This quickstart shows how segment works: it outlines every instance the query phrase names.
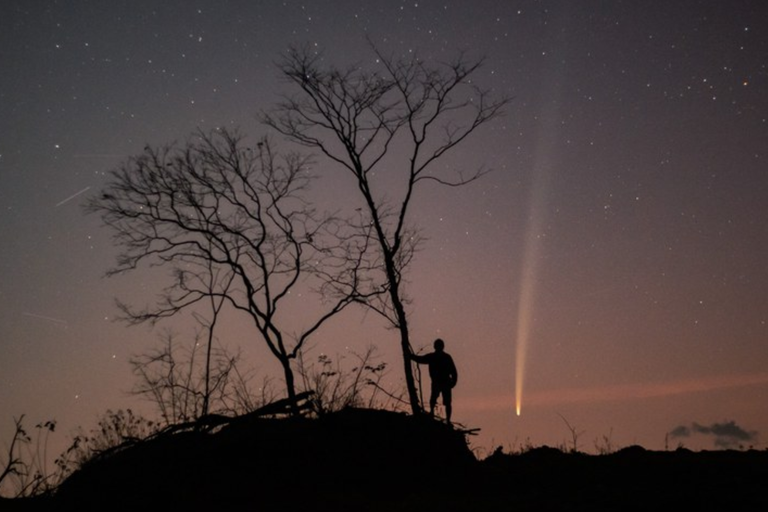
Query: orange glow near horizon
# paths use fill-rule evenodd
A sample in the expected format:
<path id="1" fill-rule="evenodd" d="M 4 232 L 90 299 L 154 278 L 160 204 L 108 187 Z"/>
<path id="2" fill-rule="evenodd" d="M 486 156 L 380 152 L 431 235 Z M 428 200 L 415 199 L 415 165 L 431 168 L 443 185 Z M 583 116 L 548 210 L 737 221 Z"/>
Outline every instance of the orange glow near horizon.
<path id="1" fill-rule="evenodd" d="M 757 374 L 726 375 L 695 379 L 696 378 L 654 383 L 639 383 L 577 388 L 559 388 L 536 391 L 529 394 L 526 402 L 535 407 L 549 407 L 580 403 L 591 404 L 615 401 L 622 402 L 647 399 L 662 398 L 736 388 L 768 385 L 768 373 L 755 373 Z M 507 394 L 458 401 L 460 408 L 474 410 L 501 410 L 507 408 L 511 397 Z M 520 415 L 521 408 L 519 404 L 515 412 Z"/>

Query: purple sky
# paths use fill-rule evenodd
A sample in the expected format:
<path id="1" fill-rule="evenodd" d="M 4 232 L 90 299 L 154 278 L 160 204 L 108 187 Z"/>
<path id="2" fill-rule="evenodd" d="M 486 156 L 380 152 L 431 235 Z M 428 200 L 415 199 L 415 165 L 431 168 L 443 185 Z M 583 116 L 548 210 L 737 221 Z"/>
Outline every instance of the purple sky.
<path id="1" fill-rule="evenodd" d="M 254 137 L 267 133 L 255 118 L 284 92 L 273 63 L 290 44 L 318 45 L 328 63 L 372 65 L 374 58 L 364 42 L 368 34 L 389 54 L 416 53 L 428 61 L 446 60 L 460 50 L 488 58 L 476 81 L 514 99 L 505 117 L 492 122 L 440 163 L 469 170 L 483 164 L 494 172 L 463 189 L 426 188 L 415 200 L 412 218 L 429 238 L 408 274 L 414 347 L 426 348 L 440 335 L 459 367 L 460 381 L 455 393 L 454 420 L 483 430 L 473 442 L 482 449 L 569 442 L 568 422 L 580 432 L 580 449 L 594 450 L 595 441 L 609 436 L 614 446 L 714 448 L 732 441 L 765 449 L 768 438 L 768 167 L 768 9 L 762 1 L 590 2 L 566 1 L 387 2 L 351 1 L 156 1 L 68 2 L 7 0 L 0 5 L 0 438 L 7 441 L 13 418 L 25 413 L 31 423 L 55 417 L 63 437 L 79 425 L 89 429 L 107 408 L 147 408 L 127 393 L 134 384 L 127 358 L 157 344 L 161 330 L 115 323 L 114 297 L 141 304 L 159 292 L 157 274 L 142 270 L 125 277 L 105 279 L 117 253 L 98 218 L 84 215 L 79 204 L 105 184 L 106 172 L 145 147 L 183 140 L 197 128 L 238 127 Z M 374 344 L 390 367 L 390 385 L 400 386 L 397 336 L 371 317 L 349 310 L 320 333 L 309 356 L 346 354 Z M 233 316 L 219 335 L 225 345 L 240 348 L 259 379 L 281 373 L 245 324 Z M 317 196 L 326 202 L 347 177 L 319 158 Z M 515 416 L 516 370 L 524 366 L 521 416 Z M 185 336 L 191 332 L 189 317 L 165 324 Z M 522 363 L 517 349 L 523 330 L 528 354 Z"/>

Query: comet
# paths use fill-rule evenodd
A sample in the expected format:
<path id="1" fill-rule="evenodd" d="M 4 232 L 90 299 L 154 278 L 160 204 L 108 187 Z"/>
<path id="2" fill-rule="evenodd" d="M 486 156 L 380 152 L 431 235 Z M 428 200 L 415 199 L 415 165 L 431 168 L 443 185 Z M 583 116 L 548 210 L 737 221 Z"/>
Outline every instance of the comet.
<path id="1" fill-rule="evenodd" d="M 539 122 L 536 135 L 532 163 L 527 226 L 520 272 L 520 284 L 517 316 L 515 374 L 515 410 L 518 417 L 522 414 L 523 396 L 529 347 L 534 334 L 532 327 L 534 316 L 540 269 L 542 247 L 544 243 L 547 218 L 547 210 L 553 173 L 559 163 L 558 150 L 563 143 L 560 107 L 562 103 L 564 80 L 567 64 L 559 64 L 543 71 L 539 102 L 541 109 L 537 118 Z M 568 54 L 567 38 L 562 36 L 570 31 L 562 30 L 572 19 L 565 8 L 550 26 L 555 46 L 554 54 Z"/>
<path id="2" fill-rule="evenodd" d="M 521 416 L 528 351 L 532 335 L 532 324 L 536 303 L 537 286 L 539 277 L 542 246 L 545 239 L 546 216 L 550 177 L 553 169 L 552 155 L 555 151 L 557 108 L 549 107 L 542 112 L 532 173 L 527 226 L 520 272 L 520 284 L 517 317 L 515 371 L 515 408 L 517 416 Z"/>
<path id="3" fill-rule="evenodd" d="M 541 228 L 540 224 L 542 216 L 538 211 L 531 216 L 525 248 L 521 273 L 521 279 L 516 338 L 515 397 L 516 415 L 521 416 L 524 382 L 528 348 L 531 335 L 531 323 L 534 309 L 539 257 L 542 237 L 537 235 Z"/>

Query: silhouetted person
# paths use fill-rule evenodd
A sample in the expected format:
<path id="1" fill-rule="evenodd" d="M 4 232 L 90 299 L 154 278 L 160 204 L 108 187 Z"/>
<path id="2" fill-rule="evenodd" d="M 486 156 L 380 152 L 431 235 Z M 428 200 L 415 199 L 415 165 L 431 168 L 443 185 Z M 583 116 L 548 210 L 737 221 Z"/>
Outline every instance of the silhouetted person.
<path id="1" fill-rule="evenodd" d="M 446 410 L 446 419 L 450 424 L 452 409 L 452 388 L 456 385 L 458 377 L 457 370 L 452 357 L 444 351 L 444 341 L 438 338 L 434 342 L 434 352 L 423 355 L 410 354 L 412 360 L 418 363 L 428 365 L 431 384 L 430 409 L 430 414 L 434 414 L 434 410 L 439 395 L 442 394 L 443 398 L 443 404 Z"/>

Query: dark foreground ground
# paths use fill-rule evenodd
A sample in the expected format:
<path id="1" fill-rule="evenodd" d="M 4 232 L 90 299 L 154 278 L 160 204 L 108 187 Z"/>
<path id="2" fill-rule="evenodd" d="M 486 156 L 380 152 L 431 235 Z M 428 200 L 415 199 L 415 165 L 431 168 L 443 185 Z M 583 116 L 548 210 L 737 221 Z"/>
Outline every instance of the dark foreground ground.
<path id="1" fill-rule="evenodd" d="M 206 433 L 189 430 L 139 443 L 89 463 L 66 481 L 52 498 L 0 501 L 0 510 L 83 511 L 300 511 L 439 511 L 660 510 L 768 510 L 768 451 L 652 452 L 633 446 L 609 455 L 568 454 L 546 447 L 515 455 L 498 452 L 479 462 L 468 448 L 464 434 L 432 419 L 382 411 L 348 410 L 315 420 L 243 418 Z"/>

